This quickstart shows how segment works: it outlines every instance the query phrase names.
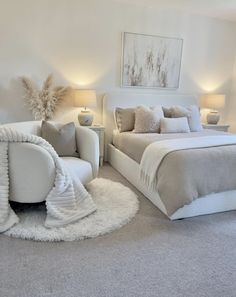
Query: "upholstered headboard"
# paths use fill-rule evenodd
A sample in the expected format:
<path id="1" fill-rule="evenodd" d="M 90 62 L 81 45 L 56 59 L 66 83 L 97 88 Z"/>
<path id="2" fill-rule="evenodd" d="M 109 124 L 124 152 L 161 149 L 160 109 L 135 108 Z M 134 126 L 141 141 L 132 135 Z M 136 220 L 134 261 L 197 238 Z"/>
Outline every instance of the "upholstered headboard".
<path id="1" fill-rule="evenodd" d="M 103 101 L 103 124 L 105 127 L 105 157 L 106 155 L 107 145 L 112 142 L 113 130 L 117 128 L 115 126 L 114 115 L 114 111 L 117 106 L 122 108 L 129 107 L 135 107 L 142 104 L 143 105 L 151 106 L 160 105 L 168 107 L 168 106 L 175 105 L 187 106 L 198 103 L 197 96 L 190 94 L 166 94 L 144 93 L 138 93 L 127 91 L 120 91 L 118 92 L 114 92 L 105 94 Z"/>

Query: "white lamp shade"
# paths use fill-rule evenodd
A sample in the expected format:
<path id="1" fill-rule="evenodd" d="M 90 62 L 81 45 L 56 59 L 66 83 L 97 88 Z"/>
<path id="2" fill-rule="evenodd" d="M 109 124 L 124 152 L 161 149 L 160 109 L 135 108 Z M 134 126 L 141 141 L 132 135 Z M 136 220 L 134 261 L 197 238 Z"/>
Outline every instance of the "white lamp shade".
<path id="1" fill-rule="evenodd" d="M 200 97 L 200 104 L 202 108 L 214 109 L 219 110 L 217 109 L 222 109 L 225 105 L 225 95 L 223 94 L 205 94 Z"/>
<path id="2" fill-rule="evenodd" d="M 97 104 L 96 99 L 96 94 L 95 90 L 81 89 L 77 89 L 75 90 L 74 91 L 74 105 L 77 107 L 82 107 L 95 108 Z"/>

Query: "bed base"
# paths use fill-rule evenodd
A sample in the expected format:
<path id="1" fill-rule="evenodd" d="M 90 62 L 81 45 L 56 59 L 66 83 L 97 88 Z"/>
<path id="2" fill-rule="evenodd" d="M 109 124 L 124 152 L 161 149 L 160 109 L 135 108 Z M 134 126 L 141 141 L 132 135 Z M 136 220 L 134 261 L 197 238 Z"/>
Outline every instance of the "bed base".
<path id="1" fill-rule="evenodd" d="M 167 214 L 165 207 L 156 191 L 148 189 L 145 185 L 139 178 L 139 164 L 117 149 L 111 144 L 108 144 L 108 161 L 114 169 L 115 169 L 119 172 L 132 184 L 145 196 L 167 216 L 170 220 L 174 220 L 203 215 L 227 211 L 236 210 L 236 190 L 223 192 L 219 193 L 214 193 L 200 198 L 195 200 L 190 204 L 183 207 L 177 210 L 173 215 L 169 216 Z"/>

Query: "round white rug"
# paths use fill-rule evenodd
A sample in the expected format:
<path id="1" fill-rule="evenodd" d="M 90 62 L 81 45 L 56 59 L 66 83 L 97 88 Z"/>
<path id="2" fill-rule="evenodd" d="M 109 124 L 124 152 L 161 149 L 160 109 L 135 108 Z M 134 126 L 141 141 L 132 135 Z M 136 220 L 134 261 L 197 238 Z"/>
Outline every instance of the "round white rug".
<path id="1" fill-rule="evenodd" d="M 6 235 L 18 238 L 40 241 L 70 241 L 96 237 L 113 231 L 120 228 L 129 222 L 135 215 L 139 208 L 139 203 L 136 195 L 128 188 L 119 183 L 110 180 L 99 178 L 97 178 L 90 183 L 87 188 L 94 200 L 97 206 L 97 211 L 94 213 L 76 223 L 65 226 L 65 227 L 49 229 L 44 227 L 44 223 L 46 215 L 45 205 L 32 206 L 15 210 L 20 219 L 19 223 L 4 233 Z"/>

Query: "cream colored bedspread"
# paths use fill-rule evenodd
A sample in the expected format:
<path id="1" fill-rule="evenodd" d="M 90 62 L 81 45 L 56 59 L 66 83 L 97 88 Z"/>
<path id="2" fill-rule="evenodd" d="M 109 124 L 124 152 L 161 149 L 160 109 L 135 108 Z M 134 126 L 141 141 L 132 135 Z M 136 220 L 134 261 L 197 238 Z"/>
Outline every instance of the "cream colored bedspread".
<path id="1" fill-rule="evenodd" d="M 198 198 L 214 193 L 232 190 L 236 190 L 236 145 L 222 146 L 181 150 L 172 152 L 167 155 L 162 162 L 157 172 L 157 189 L 161 199 L 166 208 L 168 215 L 171 215 L 180 208 Z M 119 144 L 117 144 L 117 136 L 114 140 L 119 149 L 136 161 L 140 162 L 143 153 L 145 149 L 149 144 L 158 140 L 195 137 L 211 135 L 225 135 L 229 133 L 205 130 L 200 132 L 173 134 L 145 134 L 122 133 L 123 137 L 119 137 Z"/>
<path id="2" fill-rule="evenodd" d="M 179 133 L 160 134 L 156 133 L 137 133 L 129 132 L 115 133 L 113 136 L 113 145 L 132 159 L 139 163 L 140 163 L 144 151 L 147 146 L 152 143 L 156 141 L 160 141 L 164 140 L 182 138 L 188 138 L 205 136 L 216 135 L 222 135 L 229 134 L 224 132 L 205 129 L 201 132 Z"/>

